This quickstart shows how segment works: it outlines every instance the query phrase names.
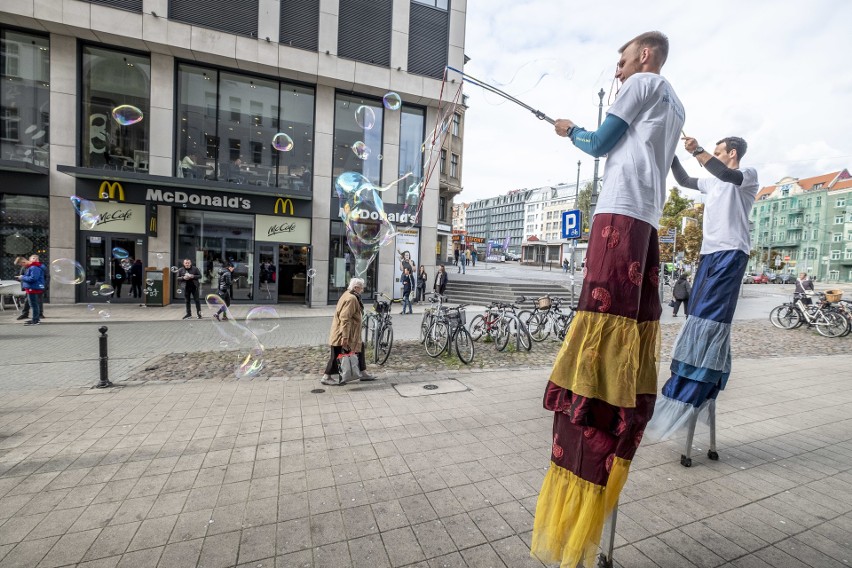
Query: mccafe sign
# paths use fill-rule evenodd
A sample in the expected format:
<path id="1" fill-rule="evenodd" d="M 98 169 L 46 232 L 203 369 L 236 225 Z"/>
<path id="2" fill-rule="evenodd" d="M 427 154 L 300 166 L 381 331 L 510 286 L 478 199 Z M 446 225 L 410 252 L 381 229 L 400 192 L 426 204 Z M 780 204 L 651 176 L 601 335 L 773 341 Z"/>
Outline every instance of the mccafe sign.
<path id="1" fill-rule="evenodd" d="M 145 234 L 145 206 L 118 202 L 96 202 L 95 204 L 98 220 L 94 228 L 85 227 L 81 224 L 80 229 L 97 232 L 130 233 L 135 234 Z"/>
<path id="2" fill-rule="evenodd" d="M 263 215 L 255 215 L 255 240 L 266 242 L 275 242 L 293 244 L 310 244 L 311 240 L 311 220 L 306 218 L 301 218 Z"/>

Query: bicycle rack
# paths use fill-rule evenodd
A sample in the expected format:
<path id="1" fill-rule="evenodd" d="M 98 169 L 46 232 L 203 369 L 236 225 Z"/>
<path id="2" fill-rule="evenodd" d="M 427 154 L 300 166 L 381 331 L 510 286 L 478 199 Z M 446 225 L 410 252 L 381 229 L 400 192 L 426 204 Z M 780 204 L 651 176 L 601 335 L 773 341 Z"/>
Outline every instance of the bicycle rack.
<path id="1" fill-rule="evenodd" d="M 685 449 L 685 453 L 681 455 L 680 464 L 685 467 L 691 467 L 692 463 L 691 454 L 694 435 L 699 413 L 698 409 L 693 409 L 693 414 L 689 422 Z M 707 458 L 716 462 L 719 458 L 716 446 L 716 418 L 715 414 L 716 402 L 713 398 L 708 405 L 710 433 L 710 447 L 707 453 Z"/>

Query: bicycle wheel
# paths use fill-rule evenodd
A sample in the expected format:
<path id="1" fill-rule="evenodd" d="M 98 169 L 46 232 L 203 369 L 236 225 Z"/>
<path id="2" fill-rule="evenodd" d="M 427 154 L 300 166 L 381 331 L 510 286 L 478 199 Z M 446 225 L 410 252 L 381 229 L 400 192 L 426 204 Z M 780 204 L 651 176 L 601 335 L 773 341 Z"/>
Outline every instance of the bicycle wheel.
<path id="1" fill-rule="evenodd" d="M 511 333 L 508 320 L 504 318 L 497 322 L 495 334 L 495 346 L 498 351 L 504 351 L 508 344 Z"/>
<path id="2" fill-rule="evenodd" d="M 790 330 L 796 327 L 799 322 L 800 317 L 798 311 L 792 305 L 784 304 L 774 308 L 769 314 L 769 318 L 772 324 L 778 328 Z"/>
<path id="3" fill-rule="evenodd" d="M 528 325 L 529 320 L 534 316 L 538 314 L 538 312 L 534 312 L 530 310 L 523 310 L 517 313 L 517 317 L 523 322 Z"/>
<path id="4" fill-rule="evenodd" d="M 474 358 L 475 350 L 474 342 L 470 333 L 466 328 L 461 327 L 456 331 L 455 338 L 455 346 L 456 352 L 460 360 L 465 364 L 470 364 Z"/>
<path id="5" fill-rule="evenodd" d="M 533 341 L 540 342 L 545 340 L 550 334 L 550 322 L 548 317 L 545 314 L 539 313 L 532 316 L 526 324 L 530 335 Z"/>
<path id="6" fill-rule="evenodd" d="M 818 317 L 815 323 L 816 331 L 824 336 L 833 338 L 842 336 L 846 332 L 847 326 L 847 321 L 839 312 L 832 310 L 824 310 Z"/>
<path id="7" fill-rule="evenodd" d="M 424 343 L 425 341 L 428 330 L 431 325 L 433 317 L 429 311 L 425 311 L 423 315 L 422 321 L 421 322 L 419 338 L 420 343 Z"/>
<path id="8" fill-rule="evenodd" d="M 486 326 L 485 319 L 483 315 L 478 315 L 473 318 L 470 324 L 470 334 L 473 341 L 477 341 L 482 338 L 486 330 Z"/>
<path id="9" fill-rule="evenodd" d="M 391 325 L 386 325 L 381 329 L 376 346 L 376 363 L 382 365 L 386 362 L 391 351 L 393 343 L 393 329 Z"/>
<path id="10" fill-rule="evenodd" d="M 427 333 L 425 341 L 425 347 L 427 354 L 431 357 L 435 358 L 442 354 L 447 349 L 449 341 L 449 328 L 447 323 L 439 321 L 435 321 L 430 327 Z"/>
<path id="11" fill-rule="evenodd" d="M 522 348 L 527 351 L 530 351 L 532 346 L 532 339 L 529 331 L 526 325 L 519 320 L 516 323 L 516 332 L 518 351 Z"/>

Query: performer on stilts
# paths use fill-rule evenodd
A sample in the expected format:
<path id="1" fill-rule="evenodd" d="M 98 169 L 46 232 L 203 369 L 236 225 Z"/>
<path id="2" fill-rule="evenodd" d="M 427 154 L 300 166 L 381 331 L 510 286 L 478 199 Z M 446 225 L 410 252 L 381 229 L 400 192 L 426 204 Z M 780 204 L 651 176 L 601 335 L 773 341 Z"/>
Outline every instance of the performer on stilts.
<path id="1" fill-rule="evenodd" d="M 676 157 L 671 169 L 680 186 L 700 190 L 705 196 L 701 255 L 690 301 L 689 316 L 676 339 L 672 355 L 671 376 L 662 389 L 662 397 L 657 401 L 654 416 L 646 431 L 648 438 L 658 440 L 668 438 L 687 425 L 696 416 L 713 410 L 719 391 L 724 389 L 731 370 L 731 352 L 730 345 L 731 323 L 750 252 L 749 215 L 759 188 L 757 172 L 754 168 L 740 168 L 740 162 L 747 149 L 747 143 L 740 137 L 727 137 L 718 142 L 712 155 L 704 150 L 693 137 L 684 137 L 684 146 L 714 178 L 690 178 Z"/>
<path id="2" fill-rule="evenodd" d="M 653 412 L 657 389 L 657 360 L 659 353 L 659 249 L 657 229 L 666 197 L 665 179 L 672 163 L 685 116 L 683 108 L 670 83 L 659 74 L 668 54 L 668 38 L 659 32 L 646 32 L 622 46 L 616 73 L 623 85 L 599 130 L 589 133 L 565 118 L 554 122 L 557 135 L 570 137 L 576 147 L 596 157 L 608 154 L 601 192 L 590 231 L 586 268 L 578 311 L 554 365 L 544 398 L 544 407 L 554 412 L 551 464 L 538 496 L 531 548 L 532 555 L 547 563 L 560 563 L 563 568 L 575 568 L 580 562 L 592 567 L 605 519 L 616 503 L 646 424 Z"/>

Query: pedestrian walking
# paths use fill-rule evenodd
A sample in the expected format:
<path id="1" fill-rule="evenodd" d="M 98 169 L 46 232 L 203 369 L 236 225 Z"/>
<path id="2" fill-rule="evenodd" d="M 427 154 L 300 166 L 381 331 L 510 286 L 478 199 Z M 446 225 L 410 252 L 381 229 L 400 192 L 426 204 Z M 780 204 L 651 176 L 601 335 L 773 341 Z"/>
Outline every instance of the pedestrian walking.
<path id="1" fill-rule="evenodd" d="M 672 86 L 660 73 L 668 53 L 668 39 L 661 32 L 647 32 L 622 45 L 615 75 L 623 84 L 599 129 L 590 133 L 566 118 L 554 121 L 556 135 L 570 138 L 577 148 L 596 157 L 608 154 L 603 182 L 590 233 L 587 268 L 575 318 L 555 362 L 544 396 L 544 407 L 553 412 L 551 464 L 539 492 L 531 543 L 531 553 L 544 563 L 569 567 L 594 565 L 603 524 L 618 500 L 646 425 L 653 412 L 656 393 L 660 306 L 659 295 L 659 249 L 657 229 L 666 197 L 666 181 L 686 114 Z"/>
<path id="2" fill-rule="evenodd" d="M 199 300 L 201 274 L 198 268 L 192 264 L 192 260 L 187 258 L 183 261 L 183 265 L 178 272 L 178 279 L 179 283 L 183 284 L 186 307 L 186 314 L 182 319 L 188 319 L 192 317 L 191 309 L 192 305 L 192 298 L 194 298 L 197 316 L 198 320 L 202 318 L 200 310 L 200 298 Z"/>
<path id="3" fill-rule="evenodd" d="M 142 298 L 143 263 L 141 259 L 136 259 L 130 268 L 129 273 L 131 288 L 131 296 L 135 298 Z"/>
<path id="4" fill-rule="evenodd" d="M 45 270 L 37 255 L 31 255 L 23 274 L 16 277 L 22 283 L 22 287 L 27 295 L 30 311 L 32 315 L 31 319 L 25 321 L 24 325 L 39 325 L 41 317 L 41 308 L 45 286 Z"/>
<path id="5" fill-rule="evenodd" d="M 471 251 L 471 255 L 472 267 L 475 267 L 477 259 L 477 253 L 476 249 L 472 249 Z"/>
<path id="6" fill-rule="evenodd" d="M 673 312 L 673 317 L 678 317 L 678 311 L 682 303 L 684 307 L 684 315 L 688 316 L 689 314 L 688 307 L 689 297 L 691 293 L 691 286 L 685 273 L 681 273 L 676 282 L 673 288 L 673 298 L 672 302 Z"/>
<path id="7" fill-rule="evenodd" d="M 410 296 L 413 289 L 412 275 L 410 273 L 408 268 L 405 268 L 402 276 L 402 308 L 401 315 L 406 315 L 406 306 L 409 314 L 413 313 Z"/>
<path id="8" fill-rule="evenodd" d="M 466 266 L 467 258 L 465 252 L 460 252 L 457 261 L 458 268 L 456 272 L 466 274 Z"/>
<path id="9" fill-rule="evenodd" d="M 810 280 L 806 272 L 801 272 L 798 277 L 795 283 L 794 298 L 801 301 L 806 305 L 812 305 L 812 300 L 808 292 L 814 293 L 814 285 L 812 280 Z"/>
<path id="10" fill-rule="evenodd" d="M 440 295 L 444 295 L 447 282 L 447 275 L 444 264 L 440 264 L 433 285 L 433 291 Z"/>
<path id="11" fill-rule="evenodd" d="M 220 273 L 218 281 L 218 292 L 223 301 L 223 305 L 219 309 L 213 316 L 217 321 L 228 320 L 228 309 L 231 304 L 233 279 L 233 272 L 235 268 L 233 262 L 228 262 L 224 270 Z"/>
<path id="12" fill-rule="evenodd" d="M 562 263 L 563 273 L 567 274 L 569 269 L 569 262 L 567 258 L 565 260 L 564 258 Z"/>
<path id="13" fill-rule="evenodd" d="M 115 298 L 121 298 L 121 293 L 123 285 L 128 279 L 127 273 L 121 263 L 121 259 L 115 258 L 112 259 L 113 271 L 111 282 L 115 294 Z"/>
<path id="14" fill-rule="evenodd" d="M 460 252 L 459 248 L 455 248 L 454 251 L 454 264 L 457 265 L 458 265 L 460 256 Z"/>
<path id="15" fill-rule="evenodd" d="M 425 291 L 428 279 L 428 275 L 425 269 L 425 266 L 421 265 L 419 271 L 417 275 L 415 303 L 421 301 L 425 301 Z"/>
<path id="16" fill-rule="evenodd" d="M 362 346 L 361 329 L 363 314 L 363 304 L 361 296 L 365 286 L 364 280 L 359 278 L 351 278 L 347 290 L 341 296 L 337 303 L 329 336 L 330 356 L 321 380 L 322 385 L 339 386 L 344 384 L 338 366 L 338 357 L 342 354 L 357 353 L 360 381 L 372 381 L 376 378 L 366 372 L 366 363 Z"/>
<path id="17" fill-rule="evenodd" d="M 714 177 L 690 178 L 677 158 L 673 160 L 672 171 L 679 185 L 703 192 L 705 202 L 702 243 L 699 264 L 694 281 L 695 294 L 690 294 L 687 320 L 676 339 L 672 354 L 671 375 L 663 387 L 661 396 L 656 402 L 654 417 L 646 431 L 649 440 L 665 439 L 681 431 L 697 413 L 714 411 L 718 394 L 725 388 L 731 369 L 730 328 L 751 249 L 749 218 L 759 187 L 757 172 L 753 167 L 740 168 L 740 162 L 748 148 L 744 139 L 737 137 L 728 137 L 719 141 L 711 154 L 703 149 L 694 138 L 684 136 L 684 148 Z"/>

